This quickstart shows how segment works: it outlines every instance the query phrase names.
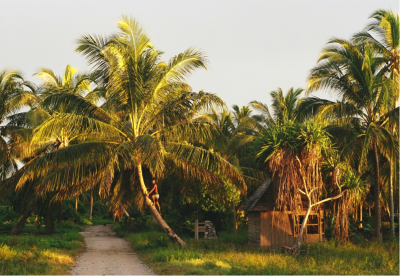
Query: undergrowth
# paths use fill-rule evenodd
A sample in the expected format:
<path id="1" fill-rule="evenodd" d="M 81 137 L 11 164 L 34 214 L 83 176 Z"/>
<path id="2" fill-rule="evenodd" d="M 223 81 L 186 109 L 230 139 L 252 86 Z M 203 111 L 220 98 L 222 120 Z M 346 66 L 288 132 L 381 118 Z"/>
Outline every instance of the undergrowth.
<path id="1" fill-rule="evenodd" d="M 279 274 L 295 274 L 299 275 L 320 274 L 330 275 L 335 274 L 370 274 L 379 275 L 386 274 L 399 275 L 399 241 L 388 241 L 383 243 L 372 241 L 364 241 L 356 244 L 352 243 L 341 244 L 333 240 L 304 246 L 306 251 L 305 255 L 292 256 L 284 254 L 281 250 L 271 251 L 265 251 L 247 246 L 247 232 L 240 233 L 236 239 L 232 234 L 224 233 L 219 233 L 217 240 L 211 240 L 184 238 L 187 247 L 182 248 L 170 241 L 166 234 L 154 229 L 145 232 L 131 233 L 121 228 L 120 224 L 115 224 L 114 229 L 117 234 L 127 238 L 142 260 L 146 263 L 158 274 L 256 274 L 260 275 Z"/>
<path id="2" fill-rule="evenodd" d="M 81 226 L 74 225 L 70 222 L 63 222 L 61 227 L 56 227 L 56 233 L 51 235 L 42 235 L 39 228 L 39 232 L 33 233 L 37 228 L 29 226 L 24 228 L 25 233 L 18 236 L 3 234 L 0 235 L 0 275 L 31 274 L 44 274 L 48 275 L 63 274 L 67 273 L 74 261 L 74 258 L 84 246 L 83 237 L 78 232 L 82 230 Z M 32 233 L 26 233 L 28 231 Z"/>

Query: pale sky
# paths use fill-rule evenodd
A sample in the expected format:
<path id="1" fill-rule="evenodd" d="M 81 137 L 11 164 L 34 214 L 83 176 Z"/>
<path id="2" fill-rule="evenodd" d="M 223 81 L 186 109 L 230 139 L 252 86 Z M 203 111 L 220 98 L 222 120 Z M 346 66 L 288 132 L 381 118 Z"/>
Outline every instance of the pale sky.
<path id="1" fill-rule="evenodd" d="M 163 1 L 115 0 L 111 1 L 91 0 L 46 1 L 42 0 L 1 0 L 0 33 L 0 69 L 20 69 L 26 78 L 38 84 L 40 80 L 31 76 L 41 67 L 51 68 L 58 75 L 62 74 L 67 64 L 84 71 L 89 69 L 84 58 L 75 52 L 76 40 L 83 34 L 111 34 L 117 31 L 116 24 L 121 15 L 129 15 L 138 20 L 147 32 L 156 48 L 165 52 L 162 60 L 166 60 L 192 46 L 202 49 L 207 55 L 210 61 L 208 69 L 195 71 L 188 81 L 195 92 L 201 90 L 218 94 L 230 108 L 233 104 L 246 105 L 253 100 L 270 103 L 269 92 L 280 86 L 285 92 L 292 86 L 305 88 L 309 71 L 316 63 L 319 53 L 329 39 L 333 37 L 348 39 L 356 32 L 361 31 L 367 23 L 370 15 L 377 9 L 391 9 L 395 12 L 399 12 L 399 0 L 272 0 L 250 1 L 220 0 L 173 0 Z M 329 97 L 323 93 L 317 93 L 321 97 Z"/>

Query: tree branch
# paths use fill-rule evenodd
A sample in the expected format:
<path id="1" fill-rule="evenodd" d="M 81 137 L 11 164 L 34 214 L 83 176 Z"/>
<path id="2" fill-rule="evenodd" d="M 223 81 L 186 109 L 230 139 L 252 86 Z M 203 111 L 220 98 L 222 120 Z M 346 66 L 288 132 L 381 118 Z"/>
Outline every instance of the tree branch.
<path id="1" fill-rule="evenodd" d="M 297 188 L 302 194 L 307 195 L 305 192 L 298 188 Z"/>
<path id="2" fill-rule="evenodd" d="M 342 196 L 344 195 L 342 194 L 344 194 L 346 190 L 344 190 L 344 191 L 337 195 L 333 197 L 322 200 L 313 204 L 312 203 L 312 207 L 320 204 L 324 202 L 336 199 Z"/>

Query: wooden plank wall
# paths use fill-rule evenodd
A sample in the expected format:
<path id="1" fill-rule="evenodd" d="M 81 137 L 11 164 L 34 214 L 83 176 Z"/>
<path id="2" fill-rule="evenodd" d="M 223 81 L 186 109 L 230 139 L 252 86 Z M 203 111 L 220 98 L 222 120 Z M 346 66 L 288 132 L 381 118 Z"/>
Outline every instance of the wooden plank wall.
<path id="1" fill-rule="evenodd" d="M 269 249 L 280 248 L 284 245 L 288 246 L 292 246 L 295 240 L 293 236 L 291 224 L 290 225 L 289 215 L 283 212 L 273 211 L 267 212 L 260 212 L 260 247 L 263 249 Z"/>
<path id="2" fill-rule="evenodd" d="M 260 212 L 248 212 L 248 234 L 249 238 L 248 239 L 249 245 L 259 247 L 260 245 Z"/>

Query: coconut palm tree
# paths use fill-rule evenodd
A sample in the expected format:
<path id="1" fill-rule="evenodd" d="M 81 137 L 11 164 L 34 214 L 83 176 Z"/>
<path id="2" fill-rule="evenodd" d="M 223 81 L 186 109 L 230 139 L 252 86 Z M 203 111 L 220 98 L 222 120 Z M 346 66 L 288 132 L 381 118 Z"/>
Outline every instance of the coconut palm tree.
<path id="1" fill-rule="evenodd" d="M 381 59 L 382 70 L 392 78 L 398 81 L 399 75 L 399 56 L 400 50 L 399 46 L 400 40 L 400 26 L 399 15 L 394 14 L 393 11 L 381 10 L 377 10 L 369 17 L 374 20 L 367 25 L 363 32 L 356 33 L 353 37 L 353 41 L 356 43 L 363 43 L 368 42 L 374 45 L 375 50 Z"/>
<path id="2" fill-rule="evenodd" d="M 205 146 L 210 148 L 232 164 L 240 168 L 241 171 L 246 182 L 246 186 L 252 186 L 259 185 L 264 178 L 265 180 L 265 174 L 261 171 L 257 170 L 252 167 L 252 163 L 247 162 L 249 148 L 254 139 L 254 134 L 256 133 L 259 126 L 257 121 L 252 116 L 252 110 L 247 106 L 240 107 L 236 105 L 232 106 L 233 111 L 231 112 L 226 108 L 224 108 L 219 111 L 213 110 L 208 113 L 202 114 L 196 117 L 194 121 L 202 122 L 206 122 L 217 126 L 219 130 L 219 135 L 216 135 L 213 140 L 208 141 Z M 237 206 L 237 202 L 234 195 L 235 187 L 232 187 L 233 195 L 229 195 L 232 199 L 233 217 L 235 238 L 237 235 L 237 228 L 238 220 L 237 213 L 240 209 L 241 206 Z M 245 191 L 239 191 L 242 196 L 240 200 L 244 200 Z M 231 186 L 233 185 L 226 180 L 224 181 Z"/>
<path id="3" fill-rule="evenodd" d="M 328 44 L 321 54 L 317 64 L 311 71 L 309 78 L 309 86 L 307 92 L 311 93 L 319 89 L 325 89 L 338 95 L 341 99 L 336 102 L 321 99 L 314 97 L 306 99 L 309 105 L 313 106 L 318 114 L 319 118 L 324 118 L 330 121 L 337 128 L 358 129 L 362 132 L 351 136 L 349 142 L 342 152 L 344 159 L 358 167 L 360 172 L 367 168 L 367 155 L 370 150 L 374 155 L 374 182 L 375 204 L 375 217 L 376 223 L 375 234 L 378 239 L 382 239 L 380 232 L 381 223 L 380 206 L 380 175 L 378 151 L 385 152 L 387 147 L 394 148 L 394 138 L 385 127 L 388 122 L 393 120 L 398 112 L 393 104 L 395 95 L 394 91 L 396 84 L 393 80 L 385 77 L 385 73 L 381 69 L 380 58 L 376 56 L 373 46 L 367 43 L 357 44 L 345 40 L 333 39 Z"/>
<path id="4" fill-rule="evenodd" d="M 0 189 L 2 194 L 12 193 L 15 200 L 19 202 L 20 211 L 22 211 L 22 217 L 11 231 L 12 234 L 20 234 L 27 218 L 34 209 L 34 204 L 37 200 L 34 195 L 33 191 L 29 186 L 15 194 L 15 184 L 22 171 L 19 167 L 30 160 L 35 154 L 39 154 L 46 149 L 35 149 L 29 146 L 31 141 L 33 128 L 39 125 L 45 118 L 42 113 L 37 112 L 37 107 L 40 103 L 40 99 L 37 94 L 36 86 L 29 82 L 24 81 L 20 73 L 16 71 L 4 71 L 0 73 L 0 102 L 1 115 L 0 119 L 1 123 L 0 130 L 1 134 L 0 139 L 0 178 L 1 182 Z M 25 112 L 24 109 L 31 109 Z"/>
<path id="5" fill-rule="evenodd" d="M 39 93 L 42 100 L 41 105 L 41 111 L 47 112 L 52 115 L 55 112 L 61 113 L 65 112 L 70 113 L 79 106 L 70 105 L 71 99 L 78 97 L 82 98 L 83 97 L 92 104 L 97 104 L 103 100 L 104 100 L 104 89 L 100 86 L 96 86 L 95 90 L 90 88 L 93 83 L 93 75 L 83 74 L 79 74 L 77 69 L 67 65 L 63 75 L 61 76 L 56 76 L 52 70 L 47 68 L 41 68 L 35 75 L 43 80 L 43 82 L 39 89 Z M 58 148 L 67 146 L 73 137 L 63 129 L 61 129 L 60 133 L 55 137 Z M 79 195 L 75 195 L 75 210 L 77 213 L 78 205 Z M 93 203 L 91 199 L 91 210 Z"/>
<path id="6" fill-rule="evenodd" d="M 77 138 L 65 147 L 46 154 L 32 162 L 18 182 L 19 188 L 30 180 L 36 181 L 36 190 L 39 194 L 62 190 L 83 191 L 91 189 L 95 184 L 100 183 L 100 190 L 106 193 L 112 191 L 112 200 L 113 208 L 120 211 L 132 202 L 138 205 L 144 203 L 169 237 L 180 244 L 185 244 L 172 230 L 164 220 L 149 198 L 145 180 L 145 174 L 161 179 L 166 173 L 175 173 L 187 178 L 197 179 L 207 183 L 220 183 L 220 174 L 243 190 L 245 186 L 241 172 L 217 154 L 194 145 L 194 143 L 204 144 L 217 130 L 211 124 L 192 122 L 193 110 L 205 109 L 213 105 L 222 106 L 223 102 L 218 97 L 204 92 L 192 93 L 184 80 L 195 68 L 206 67 L 207 60 L 201 51 L 191 48 L 174 57 L 167 63 L 160 61 L 161 53 L 153 47 L 148 37 L 138 23 L 131 18 L 123 17 L 118 24 L 120 32 L 108 38 L 88 35 L 79 40 L 77 51 L 83 53 L 94 67 L 98 83 L 106 89 L 106 101 L 101 108 L 81 97 L 69 97 L 67 106 L 76 107 L 54 115 L 35 130 L 33 142 L 40 144 L 55 136 L 62 130 Z"/>
<path id="7" fill-rule="evenodd" d="M 284 96 L 282 89 L 278 87 L 278 89 L 270 92 L 272 100 L 272 116 L 267 105 L 257 101 L 253 101 L 250 103 L 253 108 L 261 113 L 258 120 L 263 122 L 267 125 L 271 125 L 284 124 L 290 121 L 297 121 L 301 120 L 301 119 L 297 110 L 298 106 L 301 102 L 299 98 L 304 89 L 299 88 L 295 90 L 292 86 Z"/>
<path id="8" fill-rule="evenodd" d="M 17 148 L 11 145 L 12 134 L 16 132 L 12 127 L 6 126 L 10 117 L 20 112 L 24 108 L 28 108 L 33 105 L 34 105 L 37 100 L 35 93 L 36 88 L 34 84 L 24 80 L 20 72 L 3 70 L 4 71 L 0 71 L 0 180 L 4 179 L 10 176 L 18 170 L 17 160 L 16 156 L 24 150 L 22 147 Z"/>
<path id="9" fill-rule="evenodd" d="M 381 69 L 387 77 L 392 79 L 398 83 L 399 81 L 399 57 L 400 49 L 399 45 L 400 41 L 400 29 L 399 14 L 395 15 L 391 9 L 391 11 L 383 10 L 377 10 L 369 17 L 374 20 L 369 23 L 363 32 L 358 33 L 353 36 L 353 41 L 356 43 L 362 43 L 369 42 L 374 46 L 375 50 L 381 59 Z M 392 237 L 394 237 L 394 211 L 393 188 L 393 183 L 399 183 L 394 180 L 398 174 L 396 174 L 396 169 L 398 166 L 398 154 L 392 151 L 388 157 L 390 171 L 389 188 L 390 225 Z M 398 120 L 391 122 L 389 128 L 393 135 L 398 134 Z M 396 106 L 399 95 L 399 88 L 391 92 L 395 94 L 393 106 Z"/>

